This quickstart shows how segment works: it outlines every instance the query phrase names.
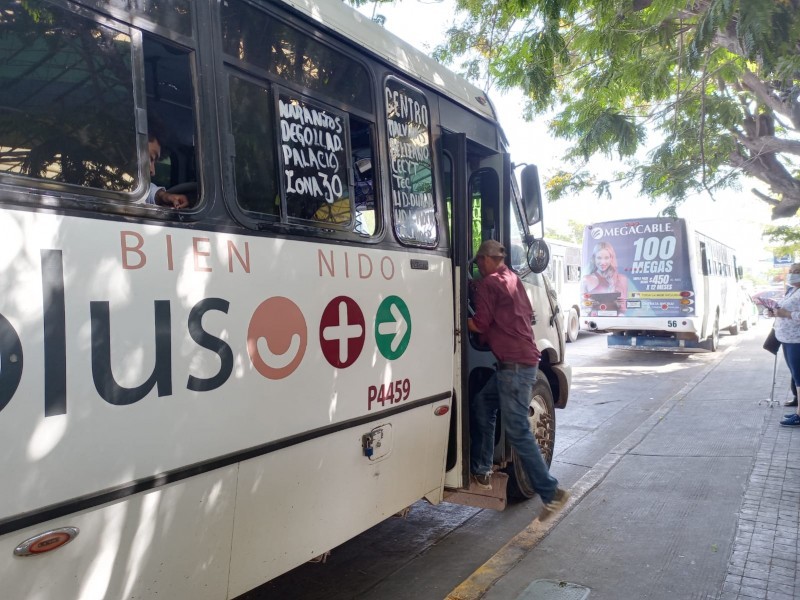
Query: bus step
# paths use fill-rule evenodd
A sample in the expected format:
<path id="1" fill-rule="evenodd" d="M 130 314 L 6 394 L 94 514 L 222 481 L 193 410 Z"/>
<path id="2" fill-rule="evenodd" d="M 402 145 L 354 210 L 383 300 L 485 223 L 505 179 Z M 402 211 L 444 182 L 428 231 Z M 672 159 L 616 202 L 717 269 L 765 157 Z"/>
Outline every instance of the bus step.
<path id="1" fill-rule="evenodd" d="M 500 511 L 505 509 L 507 502 L 507 496 L 506 491 L 508 480 L 508 475 L 504 473 L 495 471 L 492 475 L 492 490 L 487 490 L 481 489 L 471 480 L 469 488 L 449 489 L 445 490 L 443 501 L 449 503 L 465 505 L 480 508 L 487 508 Z"/>

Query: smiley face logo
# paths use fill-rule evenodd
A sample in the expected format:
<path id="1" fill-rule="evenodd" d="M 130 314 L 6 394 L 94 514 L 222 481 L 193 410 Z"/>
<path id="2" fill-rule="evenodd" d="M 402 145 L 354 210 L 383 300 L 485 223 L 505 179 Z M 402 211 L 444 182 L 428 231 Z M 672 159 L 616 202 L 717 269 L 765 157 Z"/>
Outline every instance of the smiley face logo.
<path id="1" fill-rule="evenodd" d="M 274 380 L 282 379 L 292 374 L 300 364 L 306 351 L 308 335 L 306 321 L 299 307 L 286 297 L 272 297 L 261 303 L 254 312 L 249 325 L 247 335 L 247 347 L 251 362 L 257 371 L 266 378 Z"/>

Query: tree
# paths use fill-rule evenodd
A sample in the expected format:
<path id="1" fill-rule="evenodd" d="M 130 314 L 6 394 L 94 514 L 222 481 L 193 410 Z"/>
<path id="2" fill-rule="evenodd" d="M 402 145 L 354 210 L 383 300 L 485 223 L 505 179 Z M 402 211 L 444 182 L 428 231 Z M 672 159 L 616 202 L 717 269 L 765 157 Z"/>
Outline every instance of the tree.
<path id="1" fill-rule="evenodd" d="M 586 225 L 569 218 L 568 222 L 567 231 L 557 231 L 550 228 L 546 228 L 545 237 L 553 239 L 561 240 L 579 244 L 583 243 L 583 236 Z"/>
<path id="2" fill-rule="evenodd" d="M 775 255 L 790 255 L 794 257 L 800 255 L 800 232 L 794 227 L 784 225 L 767 227 L 764 232 L 768 239 L 773 245 L 772 250 Z"/>
<path id="3" fill-rule="evenodd" d="M 463 21 L 449 30 L 447 42 L 435 50 L 436 59 L 456 63 L 465 75 L 502 89 L 519 88 L 527 97 L 526 116 L 530 118 L 556 107 L 557 114 L 550 124 L 555 135 L 574 142 L 565 159 L 572 168 L 559 171 L 546 183 L 551 200 L 587 188 L 606 194 L 612 182 L 638 183 L 644 196 L 667 199 L 672 209 L 691 193 L 737 187 L 743 175 L 762 181 L 768 193 L 753 188 L 753 193 L 772 207 L 773 218 L 794 216 L 800 204 L 800 0 L 495 0 L 456 0 Z M 596 178 L 587 167 L 590 156 L 617 154 L 626 167 L 610 177 Z"/>

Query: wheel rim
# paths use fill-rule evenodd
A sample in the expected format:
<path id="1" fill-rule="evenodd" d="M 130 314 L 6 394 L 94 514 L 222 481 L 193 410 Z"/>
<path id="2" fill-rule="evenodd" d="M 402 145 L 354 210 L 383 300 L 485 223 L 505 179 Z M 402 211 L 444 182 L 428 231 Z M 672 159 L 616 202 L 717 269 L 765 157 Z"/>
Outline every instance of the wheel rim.
<path id="1" fill-rule="evenodd" d="M 528 420 L 532 431 L 533 431 L 543 457 L 549 465 L 552 460 L 554 440 L 555 436 L 555 422 L 553 416 L 548 410 L 548 406 L 544 398 L 540 395 L 534 395 L 528 410 Z"/>
<path id="2" fill-rule="evenodd" d="M 572 310 L 570 316 L 568 323 L 568 336 L 571 341 L 577 338 L 579 327 L 579 323 L 578 318 Z"/>

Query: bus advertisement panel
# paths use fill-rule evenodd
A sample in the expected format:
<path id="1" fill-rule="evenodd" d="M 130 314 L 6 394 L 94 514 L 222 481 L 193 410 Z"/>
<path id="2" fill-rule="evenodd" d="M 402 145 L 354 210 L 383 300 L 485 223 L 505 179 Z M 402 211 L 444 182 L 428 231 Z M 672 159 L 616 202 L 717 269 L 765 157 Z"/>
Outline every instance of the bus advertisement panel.
<path id="1" fill-rule="evenodd" d="M 687 235 L 684 221 L 679 219 L 650 218 L 646 219 L 612 221 L 587 226 L 584 233 L 583 254 L 583 276 L 581 280 L 582 317 L 674 317 L 694 315 L 694 292 L 687 249 Z"/>

